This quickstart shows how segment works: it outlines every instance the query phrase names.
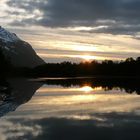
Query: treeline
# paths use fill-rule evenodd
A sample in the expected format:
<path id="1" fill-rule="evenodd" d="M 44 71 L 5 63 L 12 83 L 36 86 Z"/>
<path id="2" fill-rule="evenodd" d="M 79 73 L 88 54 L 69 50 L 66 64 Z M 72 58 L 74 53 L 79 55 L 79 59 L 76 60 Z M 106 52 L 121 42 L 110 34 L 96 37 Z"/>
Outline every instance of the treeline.
<path id="1" fill-rule="evenodd" d="M 55 77 L 70 77 L 89 76 L 140 76 L 140 57 L 139 57 L 135 59 L 131 58 L 128 58 L 124 61 L 119 61 L 105 60 L 101 62 L 99 62 L 95 60 L 91 62 L 75 63 L 68 62 L 56 63 L 47 63 L 43 65 L 37 67 L 33 69 L 28 73 L 30 76 Z"/>

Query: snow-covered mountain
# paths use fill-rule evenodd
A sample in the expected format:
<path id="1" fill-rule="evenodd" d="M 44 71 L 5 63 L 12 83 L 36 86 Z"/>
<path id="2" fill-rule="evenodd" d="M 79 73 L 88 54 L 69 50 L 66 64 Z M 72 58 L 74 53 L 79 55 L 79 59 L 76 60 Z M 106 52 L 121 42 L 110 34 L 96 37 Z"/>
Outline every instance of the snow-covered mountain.
<path id="1" fill-rule="evenodd" d="M 33 49 L 30 44 L 22 40 L 15 34 L 8 31 L 0 26 L 0 48 L 5 56 L 11 63 L 13 65 L 19 67 L 28 67 L 32 68 L 45 63 L 36 53 Z"/>

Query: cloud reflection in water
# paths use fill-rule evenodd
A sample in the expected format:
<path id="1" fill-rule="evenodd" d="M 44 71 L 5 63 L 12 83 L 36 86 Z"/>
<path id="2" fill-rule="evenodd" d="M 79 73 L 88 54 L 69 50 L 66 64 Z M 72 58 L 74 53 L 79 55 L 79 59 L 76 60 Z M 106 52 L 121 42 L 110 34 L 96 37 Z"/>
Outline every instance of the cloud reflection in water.
<path id="1" fill-rule="evenodd" d="M 94 140 L 92 139 L 100 140 L 105 138 L 109 140 L 114 140 L 114 137 L 118 139 L 128 139 L 126 140 L 135 139 L 140 137 L 139 131 L 140 127 L 140 103 L 139 105 L 140 96 L 136 94 L 127 94 L 124 90 L 122 91 L 115 89 L 111 91 L 106 91 L 100 86 L 96 86 L 94 87 L 86 84 L 82 84 L 83 86 L 74 85 L 69 87 L 63 87 L 59 85 L 48 85 L 46 84 L 37 90 L 41 85 L 26 82 L 20 86 L 19 81 L 17 82 L 12 82 L 12 89 L 16 89 L 16 85 L 18 82 L 18 91 L 21 91 L 16 94 L 12 94 L 14 98 L 14 101 L 20 105 L 23 103 L 27 103 L 19 107 L 15 112 L 10 113 L 4 117 L 0 119 L 0 140 L 29 140 L 27 139 L 36 140 L 58 140 L 59 137 L 62 140 Z M 37 91 L 33 97 L 33 95 L 36 89 Z M 25 91 L 23 89 L 27 87 Z M 8 100 L 9 102 L 12 100 Z M 25 102 L 29 101 L 28 103 Z"/>

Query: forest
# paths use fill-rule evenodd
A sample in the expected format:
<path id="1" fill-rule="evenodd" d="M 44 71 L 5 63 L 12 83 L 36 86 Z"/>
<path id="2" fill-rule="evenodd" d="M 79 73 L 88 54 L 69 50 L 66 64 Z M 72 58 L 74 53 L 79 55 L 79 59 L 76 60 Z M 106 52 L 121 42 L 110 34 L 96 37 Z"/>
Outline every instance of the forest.
<path id="1" fill-rule="evenodd" d="M 94 60 L 90 62 L 72 63 L 72 62 L 53 63 L 47 63 L 44 65 L 39 66 L 33 69 L 29 72 L 29 75 L 43 77 L 71 77 L 90 76 L 140 76 L 140 57 L 138 57 L 135 59 L 134 59 L 130 57 L 123 61 L 116 61 L 108 60 L 104 60 L 100 62 L 96 60 Z"/>

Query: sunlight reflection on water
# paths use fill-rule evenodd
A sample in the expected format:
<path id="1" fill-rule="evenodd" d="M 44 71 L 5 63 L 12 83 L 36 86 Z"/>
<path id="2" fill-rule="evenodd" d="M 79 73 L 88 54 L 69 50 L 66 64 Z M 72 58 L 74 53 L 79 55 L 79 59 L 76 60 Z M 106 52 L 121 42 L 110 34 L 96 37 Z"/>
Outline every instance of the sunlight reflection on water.
<path id="1" fill-rule="evenodd" d="M 36 116 L 38 111 L 44 115 L 49 116 L 56 116 L 77 114 L 81 112 L 86 114 L 90 112 L 118 112 L 130 112 L 136 109 L 138 109 L 139 105 L 139 99 L 140 99 L 139 95 L 133 95 L 127 94 L 123 91 L 121 92 L 117 90 L 109 91 L 105 91 L 100 87 L 93 88 L 89 86 L 77 87 L 64 88 L 60 86 L 51 86 L 45 85 L 39 89 L 33 97 L 31 101 L 30 101 L 26 104 L 20 107 L 18 110 L 21 111 L 21 110 L 26 111 L 36 112 Z"/>
<path id="2" fill-rule="evenodd" d="M 53 92 L 66 92 L 73 91 L 77 92 L 75 91 L 79 92 L 77 91 L 82 92 L 90 92 L 94 91 L 103 90 L 102 87 L 97 87 L 93 88 L 90 86 L 86 85 L 82 87 L 73 87 L 69 88 L 59 87 L 60 86 L 56 87 L 52 88 L 53 87 L 43 87 L 36 91 L 40 93 Z"/>

